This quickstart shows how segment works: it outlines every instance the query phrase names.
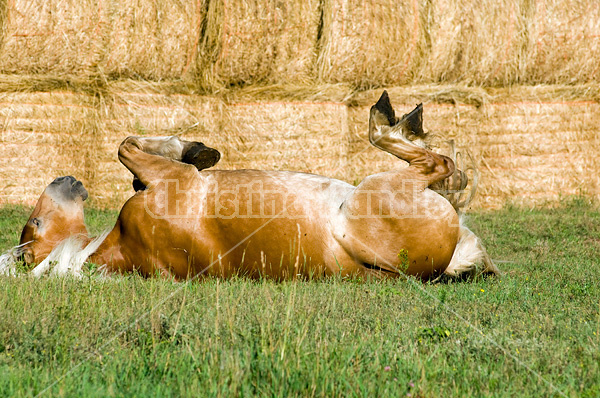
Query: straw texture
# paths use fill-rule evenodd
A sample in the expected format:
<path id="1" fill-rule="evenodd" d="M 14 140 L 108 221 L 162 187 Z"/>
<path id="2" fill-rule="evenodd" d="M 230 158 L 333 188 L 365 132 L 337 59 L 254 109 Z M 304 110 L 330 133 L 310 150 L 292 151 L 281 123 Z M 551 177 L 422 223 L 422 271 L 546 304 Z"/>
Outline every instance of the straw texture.
<path id="1" fill-rule="evenodd" d="M 436 1 L 350 0 L 264 1 L 200 0 L 185 2 L 173 0 L 1 0 L 0 5 L 0 74 L 47 74 L 57 76 L 92 76 L 108 81 L 126 78 L 157 81 L 184 81 L 194 86 L 198 92 L 213 92 L 256 84 L 308 86 L 317 84 L 340 83 L 359 89 L 415 84 L 439 84 L 458 83 L 496 87 L 517 84 L 580 84 L 597 83 L 600 76 L 600 3 L 594 0 L 442 0 Z"/>
<path id="2" fill-rule="evenodd" d="M 250 102 L 219 97 L 160 93 L 161 86 L 120 85 L 108 86 L 104 97 L 64 92 L 38 93 L 5 93 L 0 95 L 1 178 L 0 203 L 34 203 L 45 186 L 57 176 L 71 174 L 85 182 L 96 205 L 118 207 L 132 193 L 130 173 L 117 161 L 117 149 L 120 142 L 129 135 L 178 135 L 189 140 L 198 140 L 221 151 L 222 159 L 218 167 L 224 169 L 248 168 L 303 171 L 320 174 L 356 183 L 367 175 L 403 167 L 405 163 L 369 145 L 367 138 L 369 106 L 360 104 L 380 92 L 364 92 L 350 100 L 352 107 L 340 102 L 266 101 Z M 519 101 L 504 101 L 506 94 L 481 92 L 468 93 L 459 87 L 430 88 L 430 92 L 403 88 L 389 90 L 398 114 L 410 111 L 418 101 L 425 101 L 424 116 L 425 129 L 436 134 L 439 150 L 447 151 L 444 140 L 454 139 L 460 150 L 469 149 L 480 171 L 479 192 L 472 206 L 476 208 L 497 208 L 508 202 L 528 206 L 555 204 L 561 197 L 580 194 L 600 198 L 599 163 L 597 156 L 600 151 L 600 103 L 589 100 L 558 100 L 542 102 L 538 99 L 562 91 L 555 88 L 549 92 L 547 88 L 512 90 L 511 96 Z"/>

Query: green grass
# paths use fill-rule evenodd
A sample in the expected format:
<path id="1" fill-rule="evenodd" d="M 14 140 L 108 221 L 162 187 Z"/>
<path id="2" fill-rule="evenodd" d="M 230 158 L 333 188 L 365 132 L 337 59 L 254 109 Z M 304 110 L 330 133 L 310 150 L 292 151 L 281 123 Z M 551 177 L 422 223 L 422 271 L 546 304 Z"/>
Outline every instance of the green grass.
<path id="1" fill-rule="evenodd" d="M 0 278 L 0 396 L 30 396 L 43 392 L 47 396 L 357 396 L 437 397 L 442 396 L 565 396 L 597 397 L 600 393 L 600 210 L 580 200 L 573 200 L 558 209 L 527 210 L 510 207 L 500 211 L 472 214 L 469 222 L 505 274 L 500 278 L 436 285 L 403 280 L 361 283 L 333 278 L 321 281 L 278 283 L 240 279 L 179 283 L 133 276 L 112 279 Z M 0 250 L 14 246 L 30 209 L 7 207 L 0 209 Z M 115 212 L 92 211 L 87 219 L 95 233 L 114 222 Z"/>

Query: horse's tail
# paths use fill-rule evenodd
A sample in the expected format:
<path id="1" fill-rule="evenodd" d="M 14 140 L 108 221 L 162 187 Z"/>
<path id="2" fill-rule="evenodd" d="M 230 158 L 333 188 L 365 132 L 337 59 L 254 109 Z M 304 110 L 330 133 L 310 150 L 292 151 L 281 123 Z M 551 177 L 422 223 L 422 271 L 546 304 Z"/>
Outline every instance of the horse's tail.
<path id="1" fill-rule="evenodd" d="M 471 154 L 467 149 L 457 149 L 454 140 L 449 140 L 438 144 L 438 151 L 449 157 L 454 161 L 456 168 L 454 174 L 443 180 L 430 186 L 430 188 L 446 198 L 452 205 L 459 214 L 471 203 L 475 196 L 477 189 L 479 178 L 479 171 Z M 445 144 L 449 149 L 445 151 L 440 151 L 439 148 Z M 431 134 L 434 139 L 438 137 Z"/>
<path id="2" fill-rule="evenodd" d="M 450 263 L 444 273 L 449 276 L 454 277 L 472 277 L 483 274 L 500 275 L 500 271 L 493 262 L 477 236 L 468 228 L 464 224 L 464 217 L 460 217 L 460 222 L 459 239 Z"/>

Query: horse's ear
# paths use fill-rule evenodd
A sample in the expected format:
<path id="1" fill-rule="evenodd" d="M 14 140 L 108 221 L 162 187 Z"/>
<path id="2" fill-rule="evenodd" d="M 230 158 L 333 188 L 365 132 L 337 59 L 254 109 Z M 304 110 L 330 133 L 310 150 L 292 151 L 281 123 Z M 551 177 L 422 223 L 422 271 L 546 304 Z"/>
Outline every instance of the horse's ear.
<path id="1" fill-rule="evenodd" d="M 409 113 L 404 115 L 400 118 L 399 122 L 407 132 L 418 137 L 425 137 L 426 135 L 423 130 L 423 107 L 422 103 L 416 106 L 414 110 Z"/>
<path id="2" fill-rule="evenodd" d="M 77 181 L 72 187 L 71 190 L 71 194 L 76 197 L 80 197 L 84 202 L 88 197 L 89 196 L 87 191 L 81 182 Z"/>
<path id="3" fill-rule="evenodd" d="M 369 128 L 369 132 L 372 133 L 377 129 L 385 126 L 389 127 L 394 126 L 397 122 L 397 118 L 395 117 L 395 113 L 390 101 L 388 93 L 384 89 L 384 91 L 379 99 L 376 104 L 372 106 L 370 111 Z"/>
<path id="4" fill-rule="evenodd" d="M 88 197 L 89 195 L 87 191 L 83 185 L 79 186 L 81 187 L 76 188 L 76 194 L 80 196 L 82 201 L 86 202 L 85 201 Z"/>
<path id="5" fill-rule="evenodd" d="M 88 193 L 81 181 L 76 180 L 73 176 L 57 177 L 46 189 L 47 193 L 52 196 L 54 200 L 61 203 L 70 202 L 80 199 L 84 202 L 88 197 Z"/>

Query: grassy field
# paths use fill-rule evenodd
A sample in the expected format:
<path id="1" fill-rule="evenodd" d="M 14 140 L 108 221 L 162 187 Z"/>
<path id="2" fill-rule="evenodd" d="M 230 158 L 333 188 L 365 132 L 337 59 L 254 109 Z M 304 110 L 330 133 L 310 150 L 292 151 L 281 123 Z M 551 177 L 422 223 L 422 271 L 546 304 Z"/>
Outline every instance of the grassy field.
<path id="1" fill-rule="evenodd" d="M 528 210 L 508 207 L 500 211 L 472 214 L 469 221 L 505 274 L 502 278 L 433 285 L 407 280 L 362 283 L 334 278 L 322 281 L 277 283 L 241 279 L 178 283 L 134 276 L 104 280 L 91 277 L 80 280 L 62 279 L 0 278 L 0 396 L 252 396 L 397 396 L 426 397 L 449 396 L 572 396 L 591 397 L 600 396 L 600 210 L 584 200 L 570 200 L 557 209 Z M 0 209 L 0 251 L 17 243 L 19 230 L 26 220 L 29 209 L 11 206 Z M 95 232 L 115 222 L 115 212 L 89 211 L 88 223 Z"/>

